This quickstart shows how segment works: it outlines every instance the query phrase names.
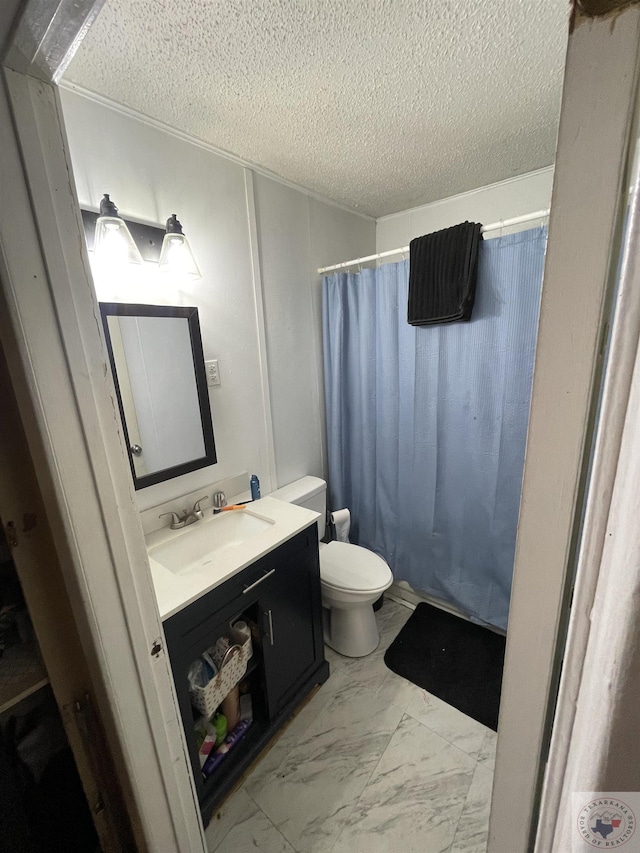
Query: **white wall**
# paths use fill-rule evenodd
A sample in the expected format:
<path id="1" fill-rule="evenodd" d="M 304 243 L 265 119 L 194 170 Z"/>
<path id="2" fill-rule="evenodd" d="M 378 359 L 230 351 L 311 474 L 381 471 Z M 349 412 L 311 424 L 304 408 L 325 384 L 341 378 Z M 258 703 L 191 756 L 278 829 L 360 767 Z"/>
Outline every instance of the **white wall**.
<path id="1" fill-rule="evenodd" d="M 530 173 L 378 219 L 376 238 L 376 251 L 381 252 L 407 246 L 411 239 L 467 220 L 488 224 L 550 207 L 553 173 L 553 166 Z M 527 225 L 519 227 L 532 227 Z"/>
<path id="2" fill-rule="evenodd" d="M 321 315 L 321 280 L 316 268 L 353 256 L 353 247 L 358 244 L 366 254 L 374 251 L 375 233 L 373 221 L 326 204 L 258 174 L 255 181 L 255 192 L 266 324 L 266 334 L 278 487 L 307 474 L 326 477 L 326 432 L 323 381 Z"/>
<path id="3" fill-rule="evenodd" d="M 321 380 L 318 371 L 321 335 L 316 268 L 321 264 L 374 251 L 375 221 L 343 210 L 265 176 L 255 175 L 258 238 L 263 279 L 266 343 L 259 338 L 249 228 L 256 213 L 247 202 L 244 165 L 170 129 L 66 88 L 60 92 L 80 206 L 96 209 L 103 194 L 108 191 L 124 217 L 161 225 L 172 212 L 181 220 L 202 273 L 202 280 L 178 288 L 160 284 L 153 276 L 108 287 L 96 279 L 99 299 L 198 306 L 205 359 L 218 358 L 221 386 L 209 388 L 219 464 L 137 492 L 138 504 L 141 510 L 244 471 L 256 472 L 268 491 L 271 445 L 267 415 L 270 404 L 276 453 L 276 487 L 306 473 L 323 473 Z M 266 354 L 272 398 L 267 399 L 261 376 L 261 364 Z"/>

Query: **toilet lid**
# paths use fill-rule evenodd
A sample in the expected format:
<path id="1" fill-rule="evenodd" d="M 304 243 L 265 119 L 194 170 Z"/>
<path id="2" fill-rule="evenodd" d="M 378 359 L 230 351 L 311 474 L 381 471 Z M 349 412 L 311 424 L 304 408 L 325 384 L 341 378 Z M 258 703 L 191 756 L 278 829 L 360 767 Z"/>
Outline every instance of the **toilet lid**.
<path id="1" fill-rule="evenodd" d="M 320 573 L 322 581 L 332 587 L 339 589 L 364 592 L 386 589 L 392 582 L 392 573 L 384 559 L 364 547 L 338 541 L 332 541 L 320 550 Z"/>

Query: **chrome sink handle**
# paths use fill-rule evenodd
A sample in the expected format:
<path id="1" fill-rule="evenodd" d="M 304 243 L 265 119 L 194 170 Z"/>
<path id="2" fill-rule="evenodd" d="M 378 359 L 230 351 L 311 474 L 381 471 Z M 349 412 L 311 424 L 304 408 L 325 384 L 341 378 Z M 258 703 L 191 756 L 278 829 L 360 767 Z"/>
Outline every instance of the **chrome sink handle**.
<path id="1" fill-rule="evenodd" d="M 179 529 L 185 526 L 186 519 L 182 517 L 177 513 L 172 511 L 170 512 L 163 513 L 158 516 L 160 518 L 167 516 L 171 516 L 170 529 Z"/>
<path id="2" fill-rule="evenodd" d="M 219 513 L 223 507 L 227 505 L 227 501 L 224 492 L 217 492 L 212 495 L 213 510 L 214 514 Z"/>
<path id="3" fill-rule="evenodd" d="M 206 495 L 196 500 L 191 511 L 190 515 L 194 517 L 194 520 L 198 520 L 203 518 L 204 514 L 200 506 L 201 502 L 207 498 L 207 495 Z"/>

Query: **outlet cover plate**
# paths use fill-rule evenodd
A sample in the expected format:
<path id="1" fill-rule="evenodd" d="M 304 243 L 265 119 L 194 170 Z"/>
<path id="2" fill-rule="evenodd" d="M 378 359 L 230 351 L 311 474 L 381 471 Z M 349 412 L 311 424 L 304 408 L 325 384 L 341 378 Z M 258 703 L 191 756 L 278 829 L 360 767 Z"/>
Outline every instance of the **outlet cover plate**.
<path id="1" fill-rule="evenodd" d="M 207 378 L 207 385 L 210 387 L 221 385 L 218 367 L 218 359 L 205 361 L 206 374 Z"/>

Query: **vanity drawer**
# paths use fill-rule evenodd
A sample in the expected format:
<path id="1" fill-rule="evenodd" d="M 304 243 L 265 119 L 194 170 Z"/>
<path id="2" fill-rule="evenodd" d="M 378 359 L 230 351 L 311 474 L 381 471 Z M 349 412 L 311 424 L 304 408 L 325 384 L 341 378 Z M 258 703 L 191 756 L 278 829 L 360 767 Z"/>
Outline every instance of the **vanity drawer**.
<path id="1" fill-rule="evenodd" d="M 249 567 L 227 583 L 234 584 L 235 597 L 242 596 L 248 596 L 247 601 L 255 600 L 260 597 L 275 584 L 283 583 L 289 573 L 296 571 L 299 566 L 305 564 L 317 554 L 317 541 L 316 526 L 312 526 Z"/>

